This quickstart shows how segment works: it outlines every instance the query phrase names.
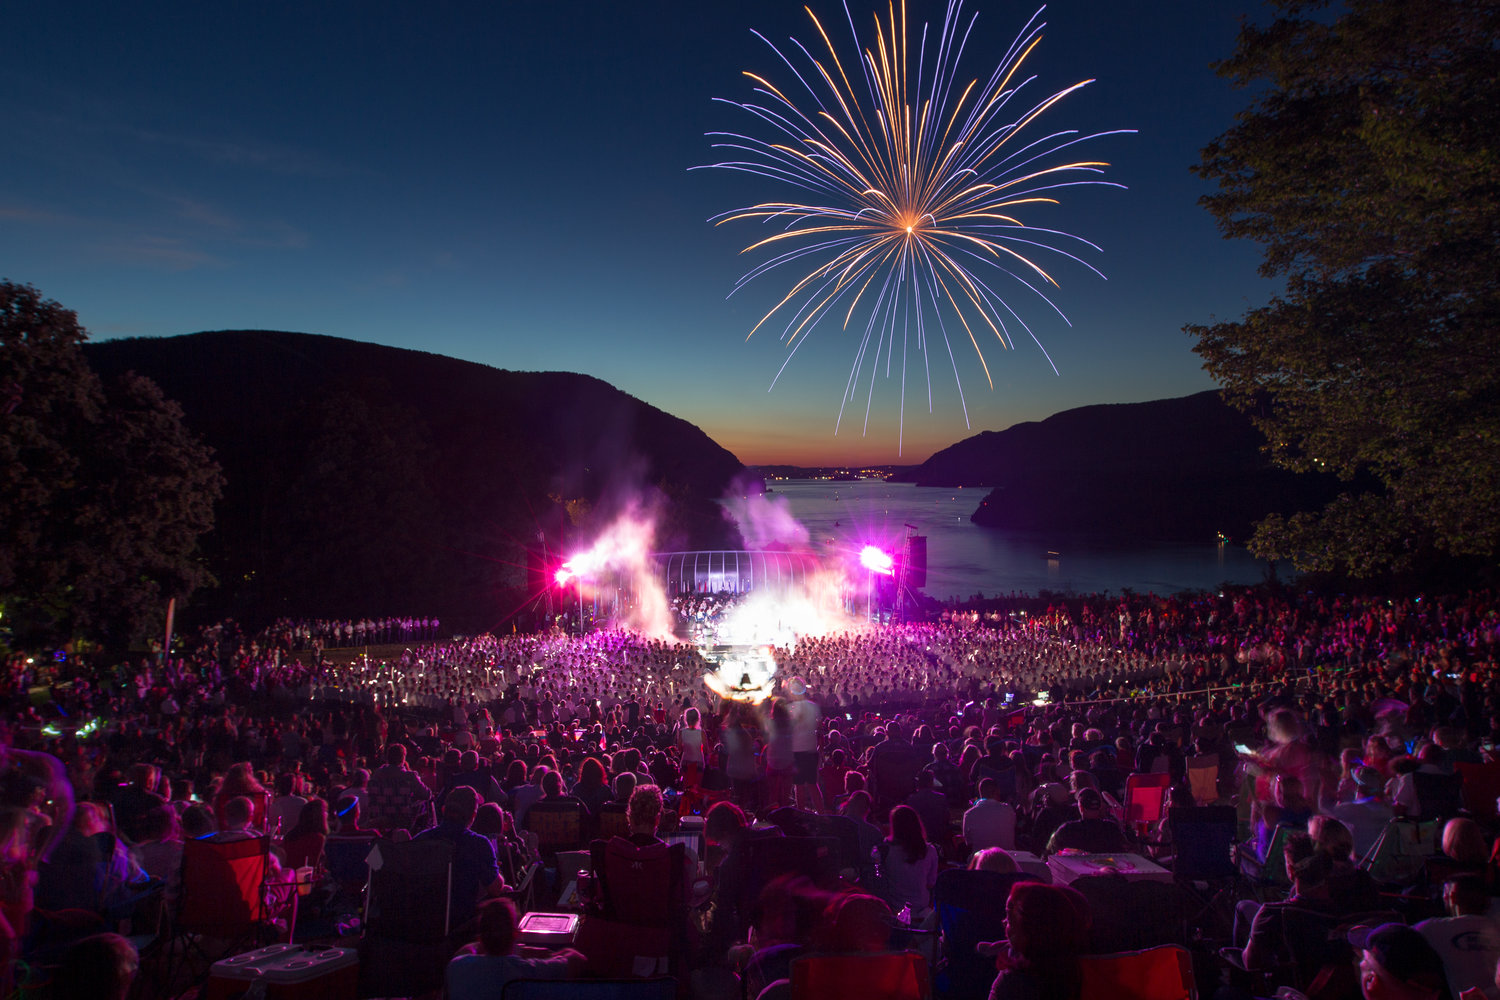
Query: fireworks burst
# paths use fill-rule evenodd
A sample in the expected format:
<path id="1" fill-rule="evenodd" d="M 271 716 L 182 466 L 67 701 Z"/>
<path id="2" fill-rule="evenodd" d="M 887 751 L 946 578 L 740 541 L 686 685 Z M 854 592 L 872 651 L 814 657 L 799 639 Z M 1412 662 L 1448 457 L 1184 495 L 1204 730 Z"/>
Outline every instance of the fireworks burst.
<path id="1" fill-rule="evenodd" d="M 869 367 L 864 427 L 867 432 L 876 375 L 883 356 L 888 379 L 899 347 L 903 426 L 909 350 L 919 353 L 925 374 L 928 411 L 932 412 L 930 337 L 936 331 L 951 363 L 966 426 L 970 420 L 949 329 L 967 336 L 992 390 L 994 383 L 982 344 L 992 336 L 1006 349 L 1014 347 L 1013 328 L 1023 329 L 1052 364 L 1035 333 L 983 277 L 997 270 L 1028 288 L 1068 321 L 1044 290 L 1059 283 L 1034 259 L 1040 250 L 1090 266 L 1067 247 L 1100 248 L 1076 235 L 1024 225 L 1019 216 L 1031 206 L 1057 203 L 1056 191 L 1078 185 L 1124 186 L 1084 176 L 1102 173 L 1105 162 L 1054 159 L 1079 143 L 1130 129 L 1084 135 L 1073 129 L 1042 134 L 1031 124 L 1086 80 L 1032 103 L 1021 96 L 1034 77 L 1022 77 L 1021 68 L 1042 38 L 1041 9 L 1026 24 L 986 83 L 959 84 L 957 70 L 976 18 L 963 19 L 961 0 L 950 0 L 931 53 L 925 24 L 915 51 L 908 42 L 905 0 L 874 18 L 873 44 L 862 49 L 852 75 L 817 15 L 806 8 L 821 40 L 817 55 L 793 38 L 797 62 L 759 33 L 808 96 L 804 106 L 767 78 L 747 72 L 757 97 L 747 102 L 725 101 L 768 125 L 772 138 L 710 132 L 714 149 L 733 150 L 739 158 L 708 165 L 756 174 L 805 189 L 823 203 L 768 202 L 720 214 L 716 224 L 751 218 L 780 228 L 745 249 L 772 254 L 742 277 L 734 289 L 781 267 L 815 264 L 753 328 L 750 336 L 777 316 L 788 317 L 780 338 L 790 347 L 773 385 L 816 325 L 831 314 L 863 331 L 842 399 L 835 434 Z M 846 2 L 844 10 L 856 49 L 860 38 Z"/>

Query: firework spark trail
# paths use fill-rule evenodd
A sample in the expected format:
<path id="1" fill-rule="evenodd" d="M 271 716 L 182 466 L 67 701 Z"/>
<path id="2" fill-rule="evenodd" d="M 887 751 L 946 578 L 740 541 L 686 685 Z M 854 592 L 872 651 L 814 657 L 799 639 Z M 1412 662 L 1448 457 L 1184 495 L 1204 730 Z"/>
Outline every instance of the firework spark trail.
<path id="1" fill-rule="evenodd" d="M 772 131 L 769 138 L 730 132 L 709 133 L 714 147 L 741 157 L 706 166 L 745 172 L 802 189 L 829 203 L 766 202 L 714 216 L 716 225 L 750 218 L 780 228 L 741 252 L 771 251 L 736 283 L 731 295 L 767 274 L 810 259 L 816 264 L 751 328 L 750 337 L 778 314 L 788 318 L 779 338 L 790 347 L 770 389 L 820 321 L 841 311 L 846 330 L 861 307 L 868 310 L 839 409 L 835 435 L 870 363 L 864 426 L 867 432 L 882 355 L 889 380 L 897 353 L 901 360 L 898 447 L 904 432 L 907 359 L 914 341 L 925 366 L 929 414 L 933 410 L 929 348 L 935 328 L 951 360 L 966 427 L 970 421 L 950 329 L 969 341 L 992 391 L 995 383 L 981 343 L 992 335 L 1004 350 L 1015 346 L 1007 318 L 1019 326 L 1058 370 L 1033 330 L 982 275 L 992 269 L 1019 283 L 1068 321 L 1042 285 L 1061 286 L 1032 256 L 1041 250 L 1100 272 L 1066 247 L 1075 243 L 1097 252 L 1099 247 L 1069 232 L 1027 226 L 1015 210 L 1058 203 L 1057 191 L 1079 185 L 1124 186 L 1076 174 L 1099 174 L 1107 164 L 1098 160 L 1050 161 L 1076 144 L 1133 130 L 1114 130 L 1084 135 L 1069 129 L 1030 139 L 1017 138 L 1060 101 L 1093 81 L 1081 81 L 1026 106 L 1017 97 L 1036 77 L 1021 77 L 1022 66 L 1041 41 L 1043 8 L 1032 15 L 982 87 L 977 78 L 960 86 L 959 66 L 978 15 L 963 18 L 962 0 L 949 0 L 930 63 L 928 25 L 922 27 L 912 83 L 905 0 L 874 15 L 873 44 L 863 45 L 847 1 L 843 10 L 859 59 L 854 75 L 816 14 L 806 7 L 821 46 L 790 39 L 799 61 L 754 30 L 797 81 L 809 102 L 804 108 L 768 77 L 746 72 L 756 98 L 745 102 L 716 99 L 747 112 Z"/>

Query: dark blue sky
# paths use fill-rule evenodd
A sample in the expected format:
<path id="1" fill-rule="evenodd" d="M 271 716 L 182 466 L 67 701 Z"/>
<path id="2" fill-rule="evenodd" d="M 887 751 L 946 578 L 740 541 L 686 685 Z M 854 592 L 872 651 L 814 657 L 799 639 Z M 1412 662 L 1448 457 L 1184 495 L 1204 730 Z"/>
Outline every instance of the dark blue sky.
<path id="1" fill-rule="evenodd" d="M 0 168 L 0 277 L 31 283 L 76 311 L 95 338 L 249 328 L 298 330 L 426 350 L 508 369 L 584 371 L 699 425 L 743 460 L 850 463 L 896 460 L 899 375 L 876 381 L 869 430 L 862 430 L 864 393 L 836 437 L 833 429 L 855 349 L 854 335 L 825 323 L 767 393 L 786 354 L 774 331 L 745 335 L 792 283 L 772 276 L 725 300 L 748 263 L 738 252 L 762 234 L 750 223 L 714 229 L 710 215 L 794 192 L 738 173 L 687 169 L 717 159 L 703 133 L 751 127 L 746 116 L 712 98 L 749 99 L 746 68 L 786 82 L 788 73 L 750 30 L 813 42 L 812 24 L 798 3 L 758 2 L 182 3 L 23 2 L 8 5 L 0 58 L 8 143 Z M 971 421 L 966 429 L 947 359 L 933 360 L 934 414 L 921 393 L 907 391 L 903 460 L 912 463 L 963 437 L 1087 403 L 1151 400 L 1210 388 L 1181 325 L 1237 316 L 1271 292 L 1255 273 L 1256 247 L 1223 241 L 1196 200 L 1207 188 L 1188 172 L 1202 146 L 1228 127 L 1246 98 L 1213 75 L 1208 63 L 1231 52 L 1243 3 L 1061 1 L 1047 7 L 1045 38 L 1026 64 L 1049 93 L 1091 76 L 1098 81 L 1046 113 L 1051 128 L 1140 130 L 1087 147 L 1128 190 L 1077 189 L 1038 223 L 1076 232 L 1103 248 L 1089 258 L 1108 282 L 1077 266 L 1059 266 L 1057 300 L 1073 327 L 1023 290 L 1006 296 L 1043 341 L 1060 374 L 1033 344 L 986 352 L 996 384 L 990 391 L 972 351 L 957 358 Z M 1035 5 L 970 0 L 966 11 L 980 15 L 959 76 L 986 78 Z M 838 44 L 850 51 L 841 7 L 813 0 Z M 940 3 L 911 3 L 909 26 L 942 19 Z M 856 6 L 862 31 L 872 8 Z"/>

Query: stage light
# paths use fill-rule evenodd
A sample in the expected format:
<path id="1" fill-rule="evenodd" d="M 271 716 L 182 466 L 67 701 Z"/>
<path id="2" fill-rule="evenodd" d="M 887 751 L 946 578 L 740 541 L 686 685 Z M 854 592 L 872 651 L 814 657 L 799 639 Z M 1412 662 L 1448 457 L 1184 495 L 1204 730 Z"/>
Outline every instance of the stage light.
<path id="1" fill-rule="evenodd" d="M 564 565 L 557 570 L 554 576 L 555 582 L 560 586 L 566 586 L 575 575 L 568 565 Z"/>
<path id="2" fill-rule="evenodd" d="M 894 565 L 892 557 L 877 547 L 869 544 L 860 551 L 860 562 L 863 567 L 873 572 L 890 575 L 894 572 Z"/>

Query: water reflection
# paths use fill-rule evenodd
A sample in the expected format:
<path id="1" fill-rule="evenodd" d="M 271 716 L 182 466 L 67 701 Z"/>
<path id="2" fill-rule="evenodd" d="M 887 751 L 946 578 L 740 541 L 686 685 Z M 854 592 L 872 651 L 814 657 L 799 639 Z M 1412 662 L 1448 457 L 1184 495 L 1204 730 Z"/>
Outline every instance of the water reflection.
<path id="1" fill-rule="evenodd" d="M 870 480 L 854 482 L 775 481 L 773 500 L 786 503 L 792 515 L 807 528 L 815 548 L 856 553 L 866 543 L 899 552 L 908 522 L 928 537 L 928 580 L 925 593 L 940 598 L 1047 590 L 1062 592 L 1134 591 L 1163 593 L 1216 588 L 1223 583 L 1258 583 L 1266 578 L 1268 564 L 1225 539 L 1205 539 L 1201 545 L 1167 544 L 1106 544 L 1083 538 L 977 527 L 968 518 L 988 491 L 921 487 Z"/>

